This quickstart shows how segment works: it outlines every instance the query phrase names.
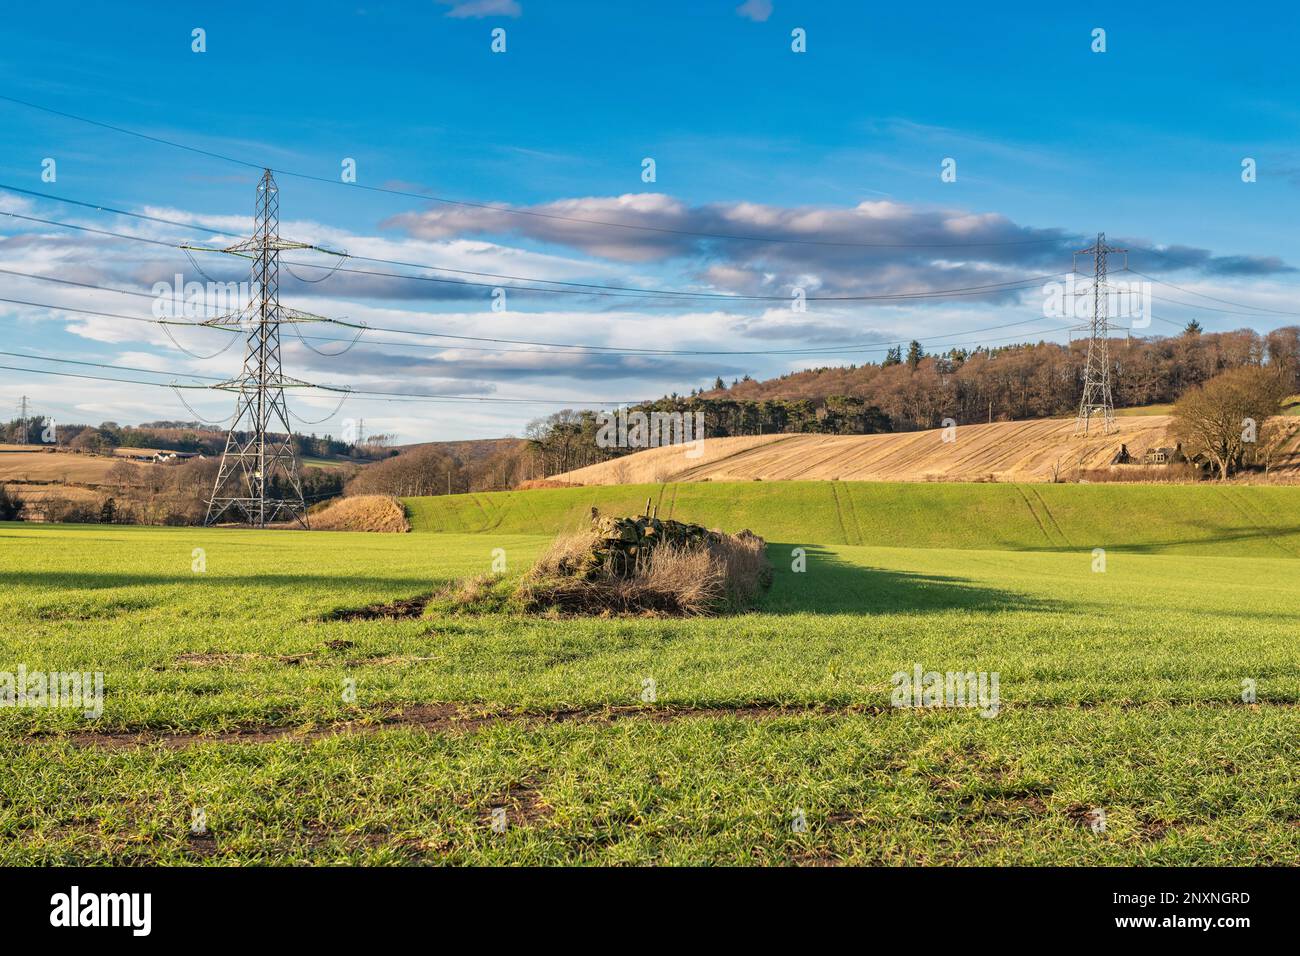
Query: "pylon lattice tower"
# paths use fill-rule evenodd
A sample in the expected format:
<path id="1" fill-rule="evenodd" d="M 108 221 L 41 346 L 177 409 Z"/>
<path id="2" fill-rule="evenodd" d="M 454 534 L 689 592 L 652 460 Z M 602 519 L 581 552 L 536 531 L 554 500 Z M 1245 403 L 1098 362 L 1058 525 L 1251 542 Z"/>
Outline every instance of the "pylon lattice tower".
<path id="1" fill-rule="evenodd" d="M 1084 385 L 1074 435 L 1087 436 L 1092 429 L 1094 417 L 1100 417 L 1101 434 L 1113 434 L 1116 430 L 1111 382 L 1111 364 L 1109 358 L 1109 326 L 1107 286 L 1107 256 L 1111 253 L 1125 253 L 1128 251 L 1106 245 L 1104 233 L 1099 233 L 1093 246 L 1077 251 L 1074 255 L 1091 254 L 1094 260 L 1093 302 L 1089 326 L 1090 336 L 1084 375 Z"/>
<path id="2" fill-rule="evenodd" d="M 253 258 L 251 271 L 252 299 L 242 311 L 205 320 L 203 326 L 246 329 L 245 358 L 239 375 L 212 388 L 236 393 L 236 407 L 207 511 L 205 526 L 233 519 L 257 527 L 283 520 L 293 520 L 306 529 L 308 524 L 284 389 L 312 385 L 283 375 L 281 362 L 280 325 L 285 322 L 329 321 L 318 316 L 281 307 L 278 295 L 280 251 L 319 248 L 313 245 L 286 240 L 279 237 L 278 192 L 271 169 L 266 169 L 258 185 L 255 227 L 252 237 L 218 251 Z"/>

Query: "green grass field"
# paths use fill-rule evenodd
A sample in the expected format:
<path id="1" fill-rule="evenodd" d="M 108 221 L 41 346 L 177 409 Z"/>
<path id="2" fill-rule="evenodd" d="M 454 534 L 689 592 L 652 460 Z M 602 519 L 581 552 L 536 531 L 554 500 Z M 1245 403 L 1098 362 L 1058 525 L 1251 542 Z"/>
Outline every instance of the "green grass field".
<path id="1" fill-rule="evenodd" d="M 0 745 L 12 771 L 0 778 L 0 863 L 469 863 L 1300 864 L 1300 563 L 1295 561 L 1300 489 L 1275 488 L 749 484 L 551 491 L 411 501 L 417 533 L 388 535 L 0 524 L 0 611 L 6 620 L 0 669 L 104 671 L 104 714 L 93 721 L 70 709 L 0 708 Z M 777 575 L 758 612 L 716 620 L 565 620 L 494 615 L 332 620 L 336 612 L 418 596 L 503 560 L 519 575 L 555 530 L 578 522 L 593 503 L 611 510 L 661 493 L 676 515 L 767 534 Z M 925 669 L 998 672 L 1001 709 L 989 719 L 970 708 L 891 708 L 891 675 L 920 663 Z M 194 810 L 204 810 L 208 832 L 191 834 Z M 1105 832 L 1089 827 L 1092 810 L 1105 811 Z M 493 831 L 493 809 L 505 810 L 506 832 Z M 1244 680 L 1255 682 L 1256 703 L 1242 702 Z M 1094 547 L 1106 547 L 1104 572 L 1095 571 Z M 806 570 L 795 571 L 794 547 L 805 549 Z"/>
<path id="2" fill-rule="evenodd" d="M 797 482 L 687 483 L 592 487 L 459 495 L 406 499 L 414 531 L 462 533 L 555 533 L 584 527 L 592 507 L 614 514 L 642 514 L 649 498 L 661 516 L 732 530 L 747 527 L 771 540 L 929 548 L 1055 550 L 1106 548 L 1125 552 L 1300 557 L 1300 487 L 1181 485 L 950 483 Z"/>

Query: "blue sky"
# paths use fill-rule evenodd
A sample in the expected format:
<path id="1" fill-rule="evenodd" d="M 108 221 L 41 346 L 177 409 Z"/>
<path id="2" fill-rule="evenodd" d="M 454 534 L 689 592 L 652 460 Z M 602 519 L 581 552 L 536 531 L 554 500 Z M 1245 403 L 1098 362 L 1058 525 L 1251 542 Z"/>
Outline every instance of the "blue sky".
<path id="1" fill-rule="evenodd" d="M 1195 317 L 1211 330 L 1296 323 L 1294 224 L 1300 163 L 1295 147 L 1300 105 L 1290 45 L 1300 14 L 1285 5 L 1144 4 L 1142 10 L 963 5 L 752 2 L 633 5 L 522 0 L 395 4 L 171 4 L 146 11 L 84 3 L 7 10 L 0 94 L 281 169 L 336 179 L 345 156 L 356 160 L 358 182 L 568 217 L 560 220 L 445 205 L 280 175 L 283 234 L 364 255 L 534 278 L 720 293 L 847 296 L 965 287 L 1069 270 L 1069 250 L 1100 230 L 1133 250 L 1132 266 L 1157 279 L 1157 333 Z M 391 326 L 494 338 L 692 351 L 887 345 L 921 335 L 934 344 L 1000 342 L 1018 331 L 961 333 L 1024 320 L 1024 338 L 1065 339 L 1065 323 L 1044 321 L 1039 287 L 975 298 L 883 303 L 811 302 L 804 314 L 778 302 L 700 300 L 668 306 L 643 300 L 510 293 L 506 312 L 490 311 L 490 289 L 337 275 L 310 286 L 287 278 L 281 299 L 304 310 Z M 636 399 L 708 384 L 716 374 L 764 377 L 812 365 L 879 359 L 879 354 L 703 356 L 577 355 L 480 344 L 448 350 L 386 346 L 374 334 L 333 360 L 286 338 L 286 373 L 310 380 L 412 392 L 530 399 L 538 405 L 352 401 L 313 430 L 339 432 L 347 416 L 410 441 L 510 433 L 562 402 Z M 194 224 L 188 231 L 0 191 L 0 209 L 165 240 L 209 241 L 246 230 L 256 171 L 0 101 L 0 183 Z M 11 351 L 159 370 L 149 379 L 234 373 L 239 349 L 205 360 L 175 349 L 156 327 L 60 311 L 60 306 L 149 316 L 148 300 L 0 275 L 1 295 L 56 307 L 0 305 Z M 142 291 L 178 272 L 197 279 L 182 253 L 0 218 L 0 268 Z M 61 421 L 190 418 L 169 390 L 0 370 L 0 400 L 12 407 L 21 393 Z M 801 238 L 801 245 L 705 240 L 697 232 Z M 207 417 L 224 415 L 228 396 L 195 393 L 190 400 Z M 181 341 L 204 355 L 221 343 L 186 329 Z M 301 399 L 304 418 L 325 416 L 334 401 Z M 572 219 L 627 222 L 665 231 L 583 226 Z M 9 356 L 1 364 L 68 370 L 68 366 Z M 237 279 L 238 265 L 207 261 L 215 275 Z M 1242 158 L 1257 161 L 1258 181 L 1242 183 Z M 806 30 L 807 52 L 791 52 L 792 29 Z M 206 30 L 206 53 L 191 51 L 193 28 Z M 940 181 L 943 159 L 956 160 L 956 182 Z M 42 182 L 42 159 L 56 160 L 57 181 Z M 491 52 L 494 28 L 505 29 L 506 53 Z M 656 182 L 642 182 L 643 158 L 655 159 Z M 1096 27 L 1106 30 L 1106 52 L 1091 51 Z"/>

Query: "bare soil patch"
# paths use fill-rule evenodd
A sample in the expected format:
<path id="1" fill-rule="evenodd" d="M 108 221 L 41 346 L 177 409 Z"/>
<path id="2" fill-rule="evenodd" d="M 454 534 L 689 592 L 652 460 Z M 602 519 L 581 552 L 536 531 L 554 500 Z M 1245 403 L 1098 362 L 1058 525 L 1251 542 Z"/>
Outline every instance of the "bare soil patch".
<path id="1" fill-rule="evenodd" d="M 323 620 L 332 621 L 344 621 L 390 619 L 407 619 L 420 617 L 429 601 L 431 595 L 422 595 L 390 602 L 368 605 L 361 608 L 339 609 L 324 615 Z"/>
<path id="2" fill-rule="evenodd" d="M 489 828 L 493 823 L 493 812 L 498 809 L 505 809 L 508 826 L 516 827 L 531 827 L 543 823 L 552 816 L 553 810 L 544 800 L 540 793 L 540 780 L 536 777 L 531 777 L 508 787 L 505 793 L 493 799 L 491 803 L 480 816 L 481 822 Z"/>

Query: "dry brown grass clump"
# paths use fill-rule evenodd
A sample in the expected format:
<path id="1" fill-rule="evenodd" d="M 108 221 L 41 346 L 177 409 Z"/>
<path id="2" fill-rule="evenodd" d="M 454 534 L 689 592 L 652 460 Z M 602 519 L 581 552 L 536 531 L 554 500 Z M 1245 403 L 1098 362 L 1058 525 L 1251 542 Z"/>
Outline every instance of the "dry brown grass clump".
<path id="1" fill-rule="evenodd" d="M 582 487 L 582 483 L 545 478 L 547 479 L 530 479 L 522 481 L 516 486 L 518 490 L 549 489 L 562 488 Z"/>
<path id="2" fill-rule="evenodd" d="M 310 516 L 310 525 L 315 530 L 351 531 L 391 533 L 410 532 L 410 525 L 403 506 L 396 497 L 384 495 L 360 495 L 338 499 Z"/>
<path id="3" fill-rule="evenodd" d="M 719 556 L 725 571 L 724 584 L 728 601 L 734 607 L 748 607 L 753 605 L 764 590 L 772 583 L 772 567 L 766 555 L 766 541 L 746 529 L 735 535 L 722 534 L 710 542 L 711 550 Z"/>
<path id="4" fill-rule="evenodd" d="M 590 529 L 579 532 L 559 535 L 539 557 L 530 573 L 531 576 L 551 577 L 558 576 L 571 576 L 581 573 L 581 567 L 601 540 L 600 535 Z"/>
<path id="5" fill-rule="evenodd" d="M 746 531 L 737 536 L 715 533 L 697 545 L 662 544 L 647 551 L 628 575 L 616 574 L 611 566 L 594 565 L 590 557 L 602 538 L 593 531 L 558 537 L 522 581 L 516 594 L 527 610 L 594 615 L 640 614 L 671 616 L 702 616 L 750 608 L 771 579 L 771 564 L 767 561 L 763 539 Z"/>
<path id="6" fill-rule="evenodd" d="M 1189 464 L 1173 464 L 1169 465 L 1120 465 L 1104 468 L 1083 470 L 1078 473 L 1078 480 L 1092 483 L 1170 484 L 1186 484 L 1200 481 L 1205 478 L 1205 474 L 1194 466 Z"/>

